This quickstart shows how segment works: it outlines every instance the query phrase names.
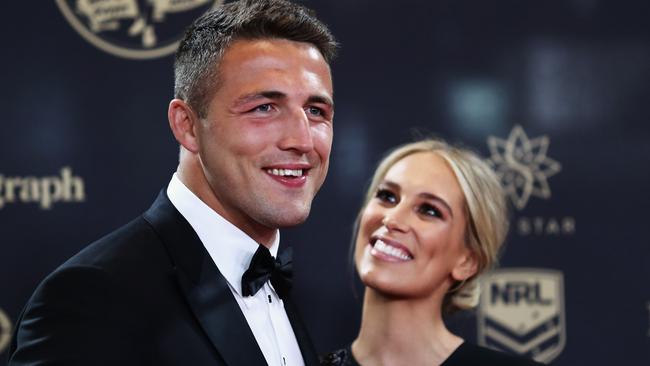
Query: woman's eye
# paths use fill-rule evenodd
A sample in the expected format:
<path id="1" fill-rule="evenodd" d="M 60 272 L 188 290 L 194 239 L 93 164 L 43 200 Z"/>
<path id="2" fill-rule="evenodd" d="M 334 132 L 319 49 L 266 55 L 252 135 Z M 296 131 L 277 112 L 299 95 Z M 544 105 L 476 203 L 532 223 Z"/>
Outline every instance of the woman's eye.
<path id="1" fill-rule="evenodd" d="M 377 198 L 381 201 L 391 203 L 397 203 L 397 198 L 391 191 L 384 189 L 379 189 L 376 194 L 376 198 Z"/>
<path id="2" fill-rule="evenodd" d="M 418 210 L 421 214 L 432 217 L 442 217 L 440 210 L 433 206 L 428 204 L 422 204 L 419 208 Z"/>

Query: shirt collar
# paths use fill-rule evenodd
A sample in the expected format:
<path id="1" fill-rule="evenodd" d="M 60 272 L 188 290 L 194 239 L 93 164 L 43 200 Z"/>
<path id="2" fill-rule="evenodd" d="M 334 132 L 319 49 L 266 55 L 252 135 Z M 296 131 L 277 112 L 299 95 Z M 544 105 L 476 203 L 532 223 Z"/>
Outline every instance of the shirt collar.
<path id="1" fill-rule="evenodd" d="M 188 188 L 181 181 L 175 172 L 167 188 L 167 194 L 171 202 L 192 227 L 205 247 L 216 266 L 232 288 L 241 296 L 241 277 L 248 267 L 256 250 L 260 245 L 237 227 L 225 219 L 202 201 Z M 277 230 L 274 242 L 270 248 L 271 255 L 275 258 L 278 252 L 280 235 Z"/>

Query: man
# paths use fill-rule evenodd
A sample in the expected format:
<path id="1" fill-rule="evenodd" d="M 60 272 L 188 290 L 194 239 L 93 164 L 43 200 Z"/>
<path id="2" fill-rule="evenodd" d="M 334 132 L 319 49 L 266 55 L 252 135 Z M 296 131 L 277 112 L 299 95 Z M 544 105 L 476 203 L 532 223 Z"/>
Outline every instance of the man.
<path id="1" fill-rule="evenodd" d="M 181 147 L 179 168 L 151 208 L 137 219 L 86 248 L 48 276 L 37 289 L 21 315 L 10 353 L 9 365 L 288 365 L 317 364 L 316 355 L 293 307 L 288 289 L 286 255 L 279 251 L 279 228 L 296 225 L 306 220 L 312 200 L 326 176 L 332 140 L 333 94 L 329 63 L 337 46 L 328 29 L 303 7 L 278 0 L 252 1 L 229 3 L 199 18 L 189 29 L 177 52 L 175 63 L 175 98 L 168 106 L 169 125 Z"/>

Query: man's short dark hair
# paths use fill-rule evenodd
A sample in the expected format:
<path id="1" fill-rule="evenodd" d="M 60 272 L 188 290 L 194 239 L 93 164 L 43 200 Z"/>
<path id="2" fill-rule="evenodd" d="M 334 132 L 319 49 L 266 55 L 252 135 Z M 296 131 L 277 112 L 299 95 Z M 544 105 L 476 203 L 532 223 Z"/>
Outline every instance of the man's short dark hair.
<path id="1" fill-rule="evenodd" d="M 226 50 L 233 41 L 244 39 L 248 40 L 263 39 L 285 39 L 293 41 L 312 43 L 320 52 L 328 64 L 336 54 L 337 43 L 327 27 L 315 17 L 314 12 L 303 6 L 283 0 L 242 0 L 225 4 L 204 14 L 188 28 L 175 56 L 175 98 L 182 99 L 202 118 L 206 117 L 209 101 L 215 90 L 218 77 L 218 64 Z"/>

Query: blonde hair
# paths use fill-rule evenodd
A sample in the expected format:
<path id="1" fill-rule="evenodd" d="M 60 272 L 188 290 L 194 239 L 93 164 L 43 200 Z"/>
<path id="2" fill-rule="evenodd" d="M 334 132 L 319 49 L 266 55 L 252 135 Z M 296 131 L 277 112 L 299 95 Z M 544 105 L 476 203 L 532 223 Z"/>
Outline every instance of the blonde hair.
<path id="1" fill-rule="evenodd" d="M 384 178 L 389 169 L 396 163 L 407 156 L 422 152 L 431 152 L 439 155 L 447 162 L 454 173 L 464 195 L 466 220 L 465 237 L 465 244 L 477 258 L 477 273 L 466 280 L 457 282 L 446 295 L 443 304 L 443 309 L 447 312 L 470 309 L 478 304 L 480 289 L 478 278 L 482 273 L 496 265 L 499 252 L 507 234 L 509 224 L 506 200 L 498 178 L 490 166 L 475 153 L 469 149 L 453 146 L 439 139 L 425 139 L 417 142 L 405 144 L 394 149 L 379 163 L 366 194 L 364 202 L 355 222 L 355 237 L 358 232 L 359 223 L 363 212 L 375 194 L 378 186 Z"/>

